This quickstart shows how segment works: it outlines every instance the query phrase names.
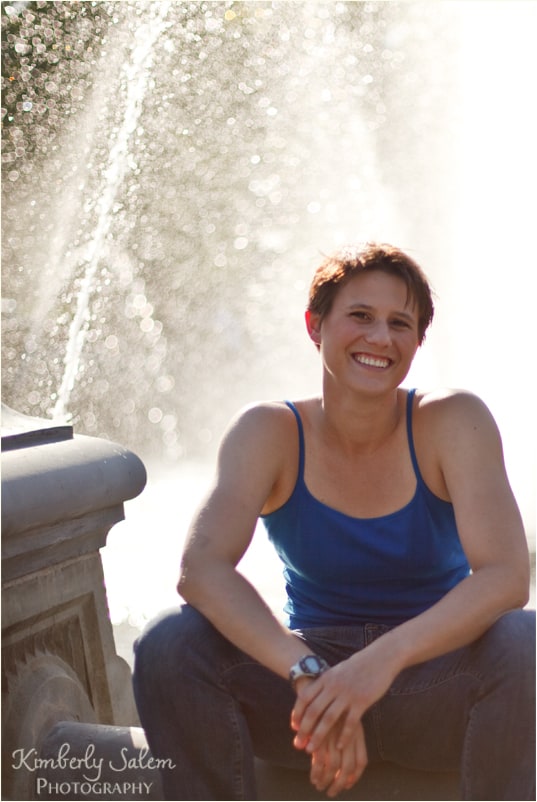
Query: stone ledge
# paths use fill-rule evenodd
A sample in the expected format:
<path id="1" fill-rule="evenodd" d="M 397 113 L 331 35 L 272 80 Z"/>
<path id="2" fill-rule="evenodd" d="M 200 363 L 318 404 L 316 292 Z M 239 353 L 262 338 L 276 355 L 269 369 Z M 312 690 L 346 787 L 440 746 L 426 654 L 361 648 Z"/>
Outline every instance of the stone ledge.
<path id="1" fill-rule="evenodd" d="M 2 524 L 4 541 L 35 529 L 41 530 L 56 524 L 79 518 L 94 511 L 112 508 L 139 494 L 147 481 L 145 467 L 137 456 L 120 445 L 108 441 L 77 434 L 72 439 L 51 443 L 45 443 L 33 448 L 24 448 L 6 451 L 2 460 Z"/>
<path id="2" fill-rule="evenodd" d="M 102 766 L 98 782 L 110 784 L 109 799 L 121 799 L 123 793 L 118 785 L 128 784 L 131 799 L 163 800 L 159 772 L 154 768 L 143 730 L 138 727 L 122 727 L 62 721 L 58 723 L 47 736 L 41 751 L 41 758 L 55 761 L 61 748 L 68 744 L 69 756 L 83 758 L 91 752 L 91 758 Z M 459 800 L 458 774 L 412 771 L 389 764 L 369 766 L 361 780 L 351 791 L 340 794 L 338 800 L 430 800 Z M 259 800 L 323 800 L 329 797 L 312 789 L 306 772 L 278 767 L 256 759 L 256 772 Z M 70 784 L 74 792 L 67 797 L 72 800 L 88 799 L 87 789 L 74 790 L 81 779 L 81 770 L 57 769 L 52 763 L 50 768 L 41 773 L 46 782 L 39 793 L 39 799 L 52 799 L 58 783 Z"/>
<path id="3" fill-rule="evenodd" d="M 88 800 L 101 798 L 108 800 L 163 800 L 159 770 L 151 766 L 152 760 L 142 728 L 113 726 L 66 721 L 60 721 L 52 728 L 42 745 L 40 758 L 49 764 L 40 774 L 41 786 L 34 789 L 34 798 L 50 800 Z M 73 765 L 59 766 L 62 753 L 68 759 L 74 759 Z M 82 767 L 75 767 L 77 757 L 82 762 Z"/>
<path id="4" fill-rule="evenodd" d="M 417 801 L 449 800 L 453 802 L 460 799 L 459 774 L 446 772 L 424 772 L 405 769 L 389 763 L 369 766 L 360 781 L 349 791 L 339 794 L 337 800 L 368 800 L 372 801 L 407 800 Z M 317 792 L 311 785 L 306 772 L 278 767 L 262 761 L 256 761 L 259 800 L 309 800 L 309 801 L 330 799 L 325 794 Z"/>

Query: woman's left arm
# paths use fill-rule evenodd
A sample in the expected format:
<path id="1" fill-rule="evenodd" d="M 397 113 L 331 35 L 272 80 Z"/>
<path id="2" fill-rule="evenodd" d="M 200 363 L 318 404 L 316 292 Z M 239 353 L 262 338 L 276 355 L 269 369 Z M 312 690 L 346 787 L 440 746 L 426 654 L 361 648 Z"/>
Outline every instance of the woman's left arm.
<path id="1" fill-rule="evenodd" d="M 529 598 L 530 570 L 528 548 L 522 518 L 507 477 L 500 434 L 491 414 L 483 402 L 471 393 L 455 392 L 433 403 L 433 432 L 438 462 L 450 500 L 454 508 L 459 537 L 473 573 L 427 611 L 406 623 L 404 632 L 394 631 L 403 668 L 437 656 L 472 642 L 491 626 L 498 617 L 510 610 L 524 606 Z M 403 646 L 402 639 L 407 637 L 409 642 Z"/>
<path id="2" fill-rule="evenodd" d="M 394 630 L 393 646 L 397 649 L 401 669 L 447 652 L 472 642 L 491 626 L 498 617 L 512 609 L 522 607 L 528 602 L 530 571 L 528 548 L 521 516 L 507 477 L 500 435 L 493 417 L 483 402 L 471 393 L 457 392 L 433 402 L 432 429 L 438 462 L 455 514 L 459 536 L 472 571 L 471 575 L 427 611 Z"/>
<path id="3" fill-rule="evenodd" d="M 388 632 L 372 644 L 302 688 L 294 708 L 292 721 L 297 733 L 295 745 L 314 752 L 337 721 L 345 719 L 338 742 L 345 747 L 355 736 L 358 723 L 366 710 L 384 695 L 401 670 L 461 647 L 475 640 L 503 614 L 528 602 L 530 573 L 528 549 L 521 516 L 507 478 L 499 432 L 490 412 L 479 399 L 468 393 L 456 392 L 434 401 L 427 414 L 431 423 L 438 463 L 455 512 L 458 530 L 472 573 L 429 609 Z"/>

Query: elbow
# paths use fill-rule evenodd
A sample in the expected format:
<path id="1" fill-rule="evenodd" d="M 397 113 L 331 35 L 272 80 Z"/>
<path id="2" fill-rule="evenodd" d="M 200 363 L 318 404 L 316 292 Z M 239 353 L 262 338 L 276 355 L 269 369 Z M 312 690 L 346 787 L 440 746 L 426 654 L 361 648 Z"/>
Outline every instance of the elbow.
<path id="1" fill-rule="evenodd" d="M 188 591 L 187 589 L 185 593 L 185 584 L 186 586 L 185 578 L 183 572 L 181 572 L 176 586 L 176 590 L 179 595 L 186 601 L 188 601 L 187 595 Z"/>
<path id="2" fill-rule="evenodd" d="M 522 564 L 509 566 L 494 564 L 484 568 L 483 578 L 488 586 L 486 594 L 498 614 L 502 614 L 511 610 L 523 608 L 527 605 L 530 599 L 530 570 L 529 559 L 527 565 Z M 482 569 L 473 571 L 474 575 L 480 574 Z"/>
<path id="3" fill-rule="evenodd" d="M 515 601 L 514 608 L 523 608 L 529 603 L 530 599 L 530 582 L 529 577 L 527 580 L 519 583 L 518 591 L 515 595 Z"/>
<path id="4" fill-rule="evenodd" d="M 211 590 L 216 584 L 214 570 L 214 566 L 210 560 L 206 558 L 201 560 L 196 557 L 191 557 L 182 559 L 179 577 L 176 589 L 178 593 L 184 601 L 193 606 L 199 608 L 205 604 L 207 599 L 212 595 Z"/>
<path id="5" fill-rule="evenodd" d="M 514 574 L 511 581 L 511 587 L 510 600 L 512 609 L 524 608 L 530 600 L 530 593 L 531 573 L 528 559 L 527 564 Z"/>
<path id="6" fill-rule="evenodd" d="M 199 587 L 199 582 L 196 582 L 193 569 L 183 561 L 181 565 L 179 578 L 176 588 L 177 592 L 185 602 L 192 604 L 194 600 L 194 596 L 196 585 Z"/>
<path id="7" fill-rule="evenodd" d="M 529 588 L 526 589 L 521 587 L 518 589 L 513 589 L 513 591 L 508 598 L 506 605 L 507 609 L 521 609 L 525 607 L 529 602 L 530 598 Z"/>

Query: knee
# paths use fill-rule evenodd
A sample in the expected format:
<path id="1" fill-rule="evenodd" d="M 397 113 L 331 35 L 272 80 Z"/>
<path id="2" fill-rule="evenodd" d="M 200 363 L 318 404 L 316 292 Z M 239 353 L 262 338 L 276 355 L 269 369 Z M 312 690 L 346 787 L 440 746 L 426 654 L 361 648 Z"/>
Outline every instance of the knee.
<path id="1" fill-rule="evenodd" d="M 175 673 L 183 660 L 187 657 L 189 650 L 196 641 L 196 631 L 209 623 L 194 609 L 186 605 L 176 610 L 168 611 L 160 615 L 150 622 L 134 644 L 134 677 L 135 681 L 158 676 L 160 682 L 168 669 Z"/>
<path id="2" fill-rule="evenodd" d="M 168 619 L 172 619 L 177 613 L 171 612 L 162 614 L 148 623 L 141 634 L 135 640 L 133 646 L 135 665 L 139 666 L 143 663 L 152 661 L 158 654 L 161 650 L 160 645 L 166 624 Z"/>
<path id="3" fill-rule="evenodd" d="M 207 657 L 215 656 L 222 648 L 223 638 L 203 615 L 189 605 L 185 605 L 180 608 L 163 614 L 150 622 L 134 645 L 134 683 L 157 681 L 162 684 L 177 678 L 181 674 L 196 673 L 207 661 Z"/>
<path id="4" fill-rule="evenodd" d="M 166 664 L 163 656 L 169 649 L 170 633 L 173 631 L 178 612 L 171 612 L 161 615 L 148 624 L 142 634 L 138 637 L 133 646 L 134 653 L 133 681 L 136 694 L 154 680 L 158 673 L 160 682 L 160 675 Z"/>

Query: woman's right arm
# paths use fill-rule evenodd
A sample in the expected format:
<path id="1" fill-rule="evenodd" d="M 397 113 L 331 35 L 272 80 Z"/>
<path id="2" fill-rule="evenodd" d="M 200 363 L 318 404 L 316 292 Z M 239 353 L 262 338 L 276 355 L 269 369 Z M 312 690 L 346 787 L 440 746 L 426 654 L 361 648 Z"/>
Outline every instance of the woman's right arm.
<path id="1" fill-rule="evenodd" d="M 235 568 L 250 544 L 258 518 L 281 478 L 286 461 L 290 459 L 289 444 L 293 442 L 293 421 L 280 405 L 268 404 L 249 408 L 234 421 L 227 432 L 220 448 L 214 484 L 192 521 L 183 555 L 178 591 L 186 601 L 201 612 L 232 643 L 281 676 L 287 678 L 291 666 L 303 655 L 311 652 L 306 645 L 279 622 L 253 586 Z"/>
<path id="2" fill-rule="evenodd" d="M 260 514 L 269 500 L 275 501 L 287 458 L 292 463 L 289 452 L 290 443 L 296 442 L 296 424 L 293 417 L 279 405 L 265 405 L 249 409 L 232 424 L 221 445 L 214 485 L 192 522 L 184 552 L 178 590 L 185 600 L 200 611 L 231 642 L 274 672 L 287 679 L 290 667 L 311 650 L 297 637 L 279 622 L 251 584 L 235 569 L 250 543 Z M 312 759 L 311 781 L 319 790 L 330 786 L 328 794 L 332 796 L 355 783 L 365 767 L 365 745 L 361 742 L 348 744 L 343 750 L 331 748 L 329 737 L 326 745 L 318 749 Z M 299 682 L 300 687 L 316 681 L 304 677 Z"/>

